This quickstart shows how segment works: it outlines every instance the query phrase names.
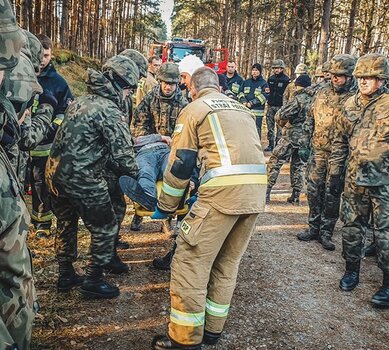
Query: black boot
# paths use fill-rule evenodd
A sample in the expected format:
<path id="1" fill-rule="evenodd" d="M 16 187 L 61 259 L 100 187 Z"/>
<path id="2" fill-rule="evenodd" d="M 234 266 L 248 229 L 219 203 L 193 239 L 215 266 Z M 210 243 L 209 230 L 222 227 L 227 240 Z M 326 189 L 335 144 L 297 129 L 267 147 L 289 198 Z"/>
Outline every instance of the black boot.
<path id="1" fill-rule="evenodd" d="M 309 229 L 306 230 L 297 234 L 297 238 L 302 241 L 308 241 L 315 240 L 319 240 L 320 237 L 318 233 L 313 231 Z"/>
<path id="2" fill-rule="evenodd" d="M 376 246 L 375 242 L 372 242 L 371 244 L 364 249 L 364 253 L 365 257 L 370 257 L 377 256 L 377 253 Z"/>
<path id="3" fill-rule="evenodd" d="M 119 288 L 112 286 L 107 282 L 103 278 L 103 267 L 90 265 L 87 268 L 86 277 L 81 287 L 80 291 L 83 296 L 91 299 L 100 298 L 109 299 L 117 297 L 120 293 Z"/>
<path id="4" fill-rule="evenodd" d="M 166 336 L 155 336 L 153 340 L 152 345 L 152 349 L 155 350 L 166 350 L 164 349 L 177 350 L 185 349 L 188 350 L 201 350 L 202 348 L 201 344 L 197 345 L 189 346 L 180 345 L 171 340 Z"/>
<path id="5" fill-rule="evenodd" d="M 117 249 L 126 250 L 130 248 L 130 247 L 129 243 L 121 239 L 120 235 L 118 238 L 117 245 Z"/>
<path id="6" fill-rule="evenodd" d="M 376 305 L 385 307 L 389 307 L 389 272 L 384 272 L 383 279 L 383 284 L 381 288 L 374 294 L 372 298 L 372 302 Z"/>
<path id="7" fill-rule="evenodd" d="M 220 339 L 221 333 L 216 333 L 210 332 L 206 330 L 204 330 L 203 340 L 203 344 L 208 345 L 216 345 Z"/>
<path id="8" fill-rule="evenodd" d="M 143 217 L 136 215 L 134 215 L 131 224 L 130 229 L 133 231 L 140 231 L 142 222 L 143 221 Z"/>
<path id="9" fill-rule="evenodd" d="M 352 290 L 358 285 L 359 281 L 360 261 L 356 262 L 346 262 L 346 270 L 344 274 L 344 275 L 340 281 L 339 287 L 343 290 L 346 291 L 350 291 Z"/>
<path id="10" fill-rule="evenodd" d="M 300 193 L 301 192 L 294 189 L 293 190 L 291 196 L 287 198 L 287 202 L 293 204 L 299 204 Z"/>
<path id="11" fill-rule="evenodd" d="M 77 274 L 76 273 L 71 262 L 59 262 L 59 275 L 57 285 L 57 291 L 60 292 L 68 292 L 74 287 L 82 285 L 82 284 L 84 280 L 84 276 L 81 276 Z"/>
<path id="12" fill-rule="evenodd" d="M 321 239 L 321 243 L 323 247 L 325 250 L 334 251 L 335 249 L 335 244 L 332 242 L 331 237 L 326 236 L 322 236 Z"/>
<path id="13" fill-rule="evenodd" d="M 124 194 L 125 194 L 132 200 L 148 210 L 153 211 L 157 204 L 157 198 L 153 197 L 146 193 L 136 180 L 128 176 L 121 176 L 119 179 L 119 184 Z"/>
<path id="14" fill-rule="evenodd" d="M 266 204 L 270 204 L 270 199 L 271 191 L 272 187 L 268 186 L 266 192 Z"/>
<path id="15" fill-rule="evenodd" d="M 129 272 L 129 266 L 121 261 L 121 260 L 117 254 L 116 253 L 108 264 L 104 265 L 104 270 L 105 268 L 106 272 L 114 274 L 120 274 Z"/>
<path id="16" fill-rule="evenodd" d="M 161 258 L 155 258 L 153 261 L 153 267 L 160 270 L 170 270 L 171 264 L 176 248 L 176 243 L 174 243 L 173 247 L 166 255 Z"/>

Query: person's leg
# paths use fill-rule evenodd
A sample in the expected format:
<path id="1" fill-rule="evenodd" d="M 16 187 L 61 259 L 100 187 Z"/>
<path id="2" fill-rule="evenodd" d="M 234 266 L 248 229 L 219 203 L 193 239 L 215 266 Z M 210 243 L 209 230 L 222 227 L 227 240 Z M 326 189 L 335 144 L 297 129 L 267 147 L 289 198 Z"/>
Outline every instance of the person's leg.
<path id="1" fill-rule="evenodd" d="M 264 150 L 267 151 L 271 151 L 274 149 L 275 137 L 275 130 L 274 132 L 275 126 L 275 122 L 274 115 L 275 117 L 274 107 L 269 106 L 266 117 L 267 129 L 268 147 Z"/>

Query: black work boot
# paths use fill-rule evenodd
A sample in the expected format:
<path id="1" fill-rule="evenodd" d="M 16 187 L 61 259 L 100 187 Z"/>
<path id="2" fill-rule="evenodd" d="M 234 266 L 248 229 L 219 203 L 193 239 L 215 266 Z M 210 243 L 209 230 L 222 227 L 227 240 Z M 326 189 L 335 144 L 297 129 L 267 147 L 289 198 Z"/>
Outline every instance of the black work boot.
<path id="1" fill-rule="evenodd" d="M 291 196 L 287 198 L 287 202 L 293 204 L 299 204 L 300 193 L 301 192 L 294 189 L 293 190 Z"/>
<path id="2" fill-rule="evenodd" d="M 372 302 L 376 305 L 385 307 L 389 307 L 389 272 L 384 272 L 383 279 L 383 284 L 381 288 L 374 294 L 372 298 Z"/>
<path id="3" fill-rule="evenodd" d="M 173 248 L 164 256 L 160 258 L 157 258 L 153 259 L 153 267 L 160 270 L 170 270 L 171 266 L 171 264 L 176 248 L 176 243 L 174 243 Z"/>
<path id="4" fill-rule="evenodd" d="M 104 270 L 109 273 L 116 274 L 120 274 L 129 272 L 129 266 L 121 261 L 121 260 L 117 254 L 115 254 L 112 258 L 110 262 L 108 264 L 104 265 Z"/>
<path id="5" fill-rule="evenodd" d="M 153 211 L 157 204 L 157 198 L 153 197 L 146 193 L 136 180 L 128 176 L 121 176 L 119 179 L 119 184 L 124 194 L 125 194 L 132 200 L 148 210 Z"/>
<path id="6" fill-rule="evenodd" d="M 133 231 L 140 231 L 142 222 L 143 221 L 143 217 L 136 215 L 134 215 L 131 223 L 130 228 Z"/>
<path id="7" fill-rule="evenodd" d="M 370 257 L 377 256 L 377 253 L 376 246 L 375 242 L 372 242 L 371 244 L 364 249 L 364 253 L 365 257 Z"/>
<path id="8" fill-rule="evenodd" d="M 322 236 L 321 238 L 321 242 L 322 246 L 325 250 L 334 251 L 335 249 L 335 244 L 332 242 L 331 237 L 327 236 Z"/>
<path id="9" fill-rule="evenodd" d="M 308 229 L 304 231 L 297 234 L 297 238 L 302 241 L 306 241 L 319 240 L 320 237 L 318 233 L 310 230 L 311 229 Z"/>
<path id="10" fill-rule="evenodd" d="M 155 350 L 166 350 L 164 349 L 179 350 L 183 349 L 190 350 L 201 350 L 202 348 L 201 344 L 197 345 L 189 346 L 185 345 L 180 345 L 171 340 L 166 336 L 155 336 L 153 340 L 152 345 L 152 349 Z"/>
<path id="11" fill-rule="evenodd" d="M 68 292 L 74 287 L 82 285 L 82 284 L 84 280 L 84 276 L 81 276 L 77 274 L 76 273 L 71 262 L 59 262 L 59 275 L 57 285 L 57 291 L 60 292 Z"/>
<path id="12" fill-rule="evenodd" d="M 121 239 L 121 238 L 119 235 L 117 242 L 117 249 L 126 250 L 130 248 L 130 247 L 129 243 Z"/>
<path id="13" fill-rule="evenodd" d="M 221 333 L 216 333 L 210 332 L 206 330 L 204 330 L 203 340 L 203 344 L 208 345 L 216 345 L 220 339 Z"/>
<path id="14" fill-rule="evenodd" d="M 270 204 L 270 199 L 271 191 L 272 187 L 268 186 L 266 192 L 266 204 Z"/>
<path id="15" fill-rule="evenodd" d="M 103 267 L 90 265 L 87 268 L 86 277 L 80 289 L 82 295 L 87 298 L 94 299 L 99 298 L 110 299 L 119 296 L 120 292 L 118 287 L 112 286 L 107 282 L 103 278 Z"/>
<path id="16" fill-rule="evenodd" d="M 346 291 L 350 291 L 352 290 L 358 285 L 359 281 L 360 261 L 356 262 L 346 262 L 346 270 L 340 282 L 339 286 L 342 290 Z"/>

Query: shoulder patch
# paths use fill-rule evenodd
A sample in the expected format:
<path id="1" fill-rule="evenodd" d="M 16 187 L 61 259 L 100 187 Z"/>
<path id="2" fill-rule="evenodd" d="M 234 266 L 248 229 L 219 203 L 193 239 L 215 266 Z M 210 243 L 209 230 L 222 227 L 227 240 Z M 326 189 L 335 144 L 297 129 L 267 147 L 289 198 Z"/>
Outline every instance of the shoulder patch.
<path id="1" fill-rule="evenodd" d="M 250 112 L 250 110 L 237 101 L 230 99 L 205 99 L 204 102 L 205 103 L 213 110 L 221 110 L 219 109 L 228 110 L 233 110 Z"/>

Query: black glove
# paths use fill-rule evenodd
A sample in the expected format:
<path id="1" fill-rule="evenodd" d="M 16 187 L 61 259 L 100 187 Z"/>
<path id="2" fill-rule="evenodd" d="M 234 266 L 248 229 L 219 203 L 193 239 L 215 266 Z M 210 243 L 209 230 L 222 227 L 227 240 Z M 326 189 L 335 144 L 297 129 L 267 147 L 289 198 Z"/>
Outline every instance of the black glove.
<path id="1" fill-rule="evenodd" d="M 48 90 L 44 90 L 42 94 L 39 95 L 39 105 L 47 103 L 46 104 L 52 105 L 53 109 L 56 109 L 58 102 L 54 95 L 49 91 Z"/>
<path id="2" fill-rule="evenodd" d="M 332 175 L 334 176 L 330 176 L 328 183 L 328 190 L 331 195 L 336 196 L 340 196 L 343 191 L 343 188 L 344 186 L 342 177 L 339 175 Z"/>

